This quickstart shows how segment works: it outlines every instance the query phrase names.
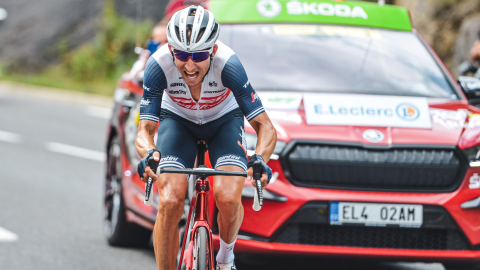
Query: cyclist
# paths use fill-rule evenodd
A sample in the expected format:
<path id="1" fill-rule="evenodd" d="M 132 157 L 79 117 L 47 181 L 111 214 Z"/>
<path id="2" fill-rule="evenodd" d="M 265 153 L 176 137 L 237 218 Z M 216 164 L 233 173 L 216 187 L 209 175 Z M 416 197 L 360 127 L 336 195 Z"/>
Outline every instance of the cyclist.
<path id="1" fill-rule="evenodd" d="M 178 225 L 184 210 L 184 197 L 187 187 L 187 179 L 185 175 L 171 174 L 156 175 L 146 164 L 146 159 L 151 156 L 158 160 L 161 152 L 160 168 L 189 168 L 194 166 L 198 137 L 203 139 L 207 142 L 211 162 L 215 169 L 238 171 L 248 171 L 248 178 L 253 184 L 251 163 L 256 160 L 262 161 L 265 171 L 261 179 L 264 188 L 267 184 L 273 173 L 266 163 L 273 152 L 276 142 L 276 132 L 264 109 L 261 101 L 249 82 L 245 71 L 239 59 L 231 49 L 217 40 L 220 28 L 213 14 L 200 6 L 191 6 L 173 14 L 167 28 L 168 46 L 163 46 L 149 58 L 145 69 L 143 97 L 141 101 L 139 129 L 136 141 L 136 149 L 142 159 L 138 166 L 138 173 L 144 182 L 150 177 L 157 181 L 159 197 L 159 208 L 153 235 L 154 246 L 158 269 L 174 269 L 179 242 Z M 245 179 L 241 177 L 219 176 L 213 178 L 213 192 L 219 212 L 218 221 L 220 240 L 220 249 L 217 256 L 217 269 L 235 270 L 233 249 L 244 214 L 241 197 Z M 255 153 L 247 165 L 246 144 L 244 133 L 244 115 L 259 136 Z M 154 137 L 159 120 L 157 144 L 155 146 Z"/>

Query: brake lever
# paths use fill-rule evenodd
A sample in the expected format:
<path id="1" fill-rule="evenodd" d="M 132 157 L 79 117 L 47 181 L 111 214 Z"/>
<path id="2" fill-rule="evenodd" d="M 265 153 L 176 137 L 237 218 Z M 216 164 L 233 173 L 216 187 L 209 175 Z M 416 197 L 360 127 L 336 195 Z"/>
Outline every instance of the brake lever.
<path id="1" fill-rule="evenodd" d="M 262 161 L 255 161 L 252 167 L 253 167 L 253 178 L 254 176 L 256 187 L 255 185 L 256 191 L 254 195 L 254 201 L 253 208 L 256 212 L 260 210 L 262 205 L 263 205 L 263 193 L 261 180 L 260 180 L 262 176 L 264 168 L 261 162 Z"/>
<path id="2" fill-rule="evenodd" d="M 147 206 L 151 206 L 153 198 L 150 197 L 152 197 L 151 194 L 153 184 L 153 180 L 150 176 L 147 183 L 146 182 L 145 193 L 145 197 L 144 204 Z M 147 160 L 147 162 L 148 166 L 153 170 L 151 171 L 157 172 L 158 166 L 160 162 L 161 161 L 155 161 L 153 155 Z"/>

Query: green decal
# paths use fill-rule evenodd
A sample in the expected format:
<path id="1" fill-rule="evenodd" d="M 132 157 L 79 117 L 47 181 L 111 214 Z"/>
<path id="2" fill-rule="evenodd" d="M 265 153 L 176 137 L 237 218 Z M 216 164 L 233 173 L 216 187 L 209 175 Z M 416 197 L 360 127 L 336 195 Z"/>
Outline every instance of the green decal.
<path id="1" fill-rule="evenodd" d="M 289 103 L 293 102 L 297 100 L 296 98 L 288 98 L 277 97 L 273 98 L 268 98 L 268 101 L 273 102 L 281 103 L 281 102 L 285 103 Z"/>
<path id="2" fill-rule="evenodd" d="M 321 0 L 314 1 L 268 0 L 210 0 L 210 9 L 215 15 L 219 23 L 303 23 L 334 24 L 360 26 L 391 29 L 396 30 L 413 31 L 407 9 L 400 7 L 389 5 L 385 5 L 381 6 L 375 3 L 356 1 L 341 2 Z"/>

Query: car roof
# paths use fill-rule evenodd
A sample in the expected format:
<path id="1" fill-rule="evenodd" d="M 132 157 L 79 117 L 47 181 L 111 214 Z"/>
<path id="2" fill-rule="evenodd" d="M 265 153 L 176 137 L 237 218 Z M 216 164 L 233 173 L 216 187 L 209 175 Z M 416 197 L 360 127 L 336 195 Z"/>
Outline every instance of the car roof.
<path id="1" fill-rule="evenodd" d="M 240 0 L 210 0 L 209 4 L 209 8 L 215 15 L 218 22 L 223 24 L 234 23 L 301 23 L 330 24 L 356 26 L 379 28 L 404 31 L 412 31 L 412 26 L 409 14 L 406 8 L 390 5 L 380 5 L 376 3 L 372 3 L 359 1 L 345 1 L 343 2 L 328 0 Z"/>

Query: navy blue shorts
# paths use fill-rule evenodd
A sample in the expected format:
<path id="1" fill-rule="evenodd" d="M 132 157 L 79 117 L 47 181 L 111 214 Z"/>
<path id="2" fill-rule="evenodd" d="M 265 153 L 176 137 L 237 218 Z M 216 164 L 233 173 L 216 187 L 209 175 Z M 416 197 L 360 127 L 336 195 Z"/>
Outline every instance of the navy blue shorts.
<path id="1" fill-rule="evenodd" d="M 195 162 L 197 151 L 197 143 L 200 138 L 205 140 L 208 147 L 208 151 L 211 163 L 214 168 L 226 165 L 233 165 L 241 168 L 247 172 L 246 144 L 244 134 L 244 116 L 240 109 L 234 110 L 224 115 L 219 119 L 200 125 L 194 123 L 181 117 L 166 109 L 162 109 L 160 115 L 160 122 L 158 130 L 157 148 L 161 153 L 160 167 L 189 168 L 193 168 Z"/>

